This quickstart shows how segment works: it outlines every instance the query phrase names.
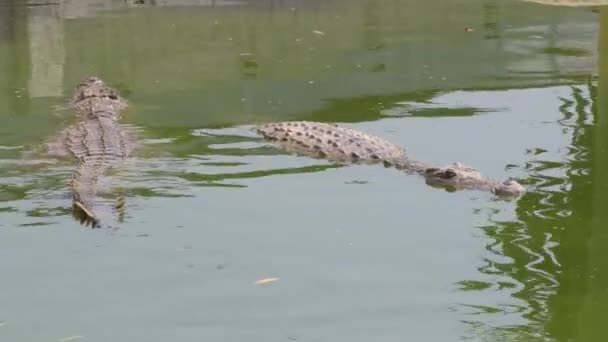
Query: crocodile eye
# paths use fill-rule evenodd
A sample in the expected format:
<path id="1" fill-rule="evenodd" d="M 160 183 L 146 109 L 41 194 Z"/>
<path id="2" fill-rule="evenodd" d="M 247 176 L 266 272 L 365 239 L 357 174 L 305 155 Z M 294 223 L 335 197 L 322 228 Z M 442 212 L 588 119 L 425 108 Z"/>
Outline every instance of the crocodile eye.
<path id="1" fill-rule="evenodd" d="M 445 179 L 450 179 L 456 176 L 457 174 L 454 170 L 450 169 L 446 169 L 445 172 L 442 173 L 441 177 Z"/>

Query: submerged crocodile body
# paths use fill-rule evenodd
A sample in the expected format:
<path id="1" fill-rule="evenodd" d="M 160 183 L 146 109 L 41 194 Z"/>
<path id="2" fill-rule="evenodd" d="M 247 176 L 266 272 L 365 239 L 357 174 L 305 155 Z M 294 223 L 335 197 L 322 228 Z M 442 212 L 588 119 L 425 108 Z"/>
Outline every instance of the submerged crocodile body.
<path id="1" fill-rule="evenodd" d="M 97 77 L 89 77 L 78 84 L 74 95 L 70 102 L 70 107 L 79 114 L 79 121 L 71 126 L 61 131 L 48 146 L 49 153 L 55 156 L 76 158 L 79 163 L 71 181 L 74 215 L 82 222 L 96 227 L 100 227 L 100 221 L 95 211 L 98 189 L 97 184 L 100 176 L 108 169 L 122 164 L 135 148 L 133 131 L 119 123 L 121 110 L 127 107 L 126 101 L 120 97 L 118 93 Z M 122 210 L 123 202 L 116 204 L 117 210 Z"/>
<path id="2" fill-rule="evenodd" d="M 362 163 L 369 164 L 382 163 L 387 167 L 393 167 L 411 173 L 418 174 L 424 177 L 429 185 L 450 190 L 459 190 L 463 189 L 489 191 L 502 198 L 510 198 L 517 197 L 525 192 L 525 188 L 512 178 L 502 182 L 487 178 L 477 170 L 458 163 L 440 167 L 435 166 L 428 163 L 409 159 L 404 148 L 378 137 L 370 135 L 360 131 L 332 124 L 304 121 L 286 122 L 270 123 L 256 127 L 257 132 L 266 139 L 273 142 L 279 147 L 289 152 L 339 162 Z"/>

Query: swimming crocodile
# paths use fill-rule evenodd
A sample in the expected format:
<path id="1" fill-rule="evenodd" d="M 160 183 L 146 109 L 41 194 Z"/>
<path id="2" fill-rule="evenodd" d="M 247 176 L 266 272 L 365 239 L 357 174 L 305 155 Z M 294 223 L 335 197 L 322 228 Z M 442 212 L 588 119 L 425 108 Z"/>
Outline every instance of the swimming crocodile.
<path id="1" fill-rule="evenodd" d="M 99 202 L 97 184 L 100 176 L 108 169 L 122 164 L 132 152 L 135 146 L 134 131 L 128 127 L 120 124 L 120 112 L 127 107 L 127 102 L 121 98 L 116 90 L 110 87 L 97 77 L 92 76 L 85 79 L 78 84 L 69 106 L 79 114 L 79 121 L 59 133 L 52 141 L 47 144 L 48 153 L 53 156 L 60 157 L 68 157 L 77 159 L 79 164 L 71 180 L 71 189 L 73 201 L 73 213 L 81 222 L 96 228 L 100 226 L 100 221 L 95 212 L 95 206 Z M 115 209 L 122 210 L 123 204 L 120 200 Z"/>
<path id="2" fill-rule="evenodd" d="M 264 124 L 256 127 L 256 131 L 263 137 L 288 152 L 338 162 L 366 164 L 382 163 L 386 167 L 394 167 L 407 173 L 418 174 L 424 177 L 428 185 L 444 188 L 448 190 L 475 190 L 488 191 L 502 198 L 513 198 L 522 195 L 526 190 L 522 185 L 512 178 L 502 182 L 485 177 L 477 170 L 459 163 L 439 167 L 425 162 L 408 159 L 404 148 L 381 138 L 353 129 L 332 124 L 306 121 L 291 121 Z"/>

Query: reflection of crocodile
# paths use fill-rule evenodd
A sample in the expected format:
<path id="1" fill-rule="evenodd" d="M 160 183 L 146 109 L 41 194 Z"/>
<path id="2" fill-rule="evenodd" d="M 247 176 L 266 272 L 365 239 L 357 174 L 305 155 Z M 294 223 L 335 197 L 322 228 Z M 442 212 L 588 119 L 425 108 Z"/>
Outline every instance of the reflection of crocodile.
<path id="1" fill-rule="evenodd" d="M 121 164 L 132 151 L 134 147 L 134 139 L 130 130 L 123 127 L 118 123 L 120 116 L 119 112 L 127 106 L 126 101 L 121 98 L 116 91 L 108 86 L 101 79 L 94 77 L 89 77 L 79 84 L 70 103 L 72 109 L 80 114 L 80 121 L 63 130 L 48 145 L 49 154 L 60 157 L 70 157 L 79 159 L 79 165 L 73 176 L 71 184 L 74 214 L 80 221 L 98 228 L 100 223 L 94 211 L 98 179 L 106 169 Z M 117 205 L 117 209 L 122 209 L 121 205 Z"/>
<path id="2" fill-rule="evenodd" d="M 484 177 L 476 170 L 457 163 L 442 167 L 436 167 L 426 163 L 412 160 L 406 157 L 405 149 L 399 146 L 377 137 L 352 129 L 324 123 L 314 122 L 299 121 L 289 122 L 271 123 L 257 127 L 257 132 L 267 139 L 274 142 L 280 147 L 289 152 L 341 162 L 350 162 L 370 164 L 377 163 L 382 163 L 386 166 L 393 166 L 407 172 L 420 174 L 426 179 L 427 184 L 452 190 L 465 189 L 490 191 L 500 197 L 507 198 L 517 197 L 525 192 L 525 188 L 516 181 L 512 179 L 501 182 Z"/>

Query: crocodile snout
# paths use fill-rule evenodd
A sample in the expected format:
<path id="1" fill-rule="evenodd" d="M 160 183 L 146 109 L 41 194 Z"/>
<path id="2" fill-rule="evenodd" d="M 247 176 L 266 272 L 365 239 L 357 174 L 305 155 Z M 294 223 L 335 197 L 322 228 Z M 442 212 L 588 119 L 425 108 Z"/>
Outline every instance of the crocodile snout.
<path id="1" fill-rule="evenodd" d="M 499 185 L 494 188 L 493 191 L 496 195 L 501 196 L 517 197 L 525 193 L 527 189 L 513 178 L 511 177 L 506 180 Z"/>

